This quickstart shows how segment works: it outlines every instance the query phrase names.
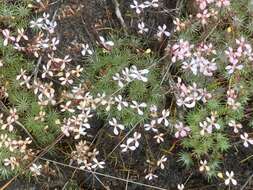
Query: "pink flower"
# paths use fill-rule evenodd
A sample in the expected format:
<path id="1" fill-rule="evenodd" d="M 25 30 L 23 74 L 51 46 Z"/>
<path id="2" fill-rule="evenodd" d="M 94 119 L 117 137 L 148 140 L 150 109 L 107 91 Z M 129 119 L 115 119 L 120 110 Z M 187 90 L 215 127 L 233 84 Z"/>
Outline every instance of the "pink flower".
<path id="1" fill-rule="evenodd" d="M 174 63 L 178 60 L 184 60 L 186 58 L 191 57 L 192 53 L 191 54 L 191 50 L 194 46 L 189 43 L 188 41 L 184 41 L 183 39 L 180 39 L 180 41 L 172 46 L 172 54 L 173 52 L 172 62 Z"/>
<path id="2" fill-rule="evenodd" d="M 175 126 L 175 127 L 177 130 L 176 134 L 175 132 L 175 137 L 178 138 L 182 137 L 186 137 L 188 132 L 192 131 L 191 130 L 188 126 L 183 126 L 185 125 L 181 122 L 178 122 Z"/>
<path id="3" fill-rule="evenodd" d="M 216 3 L 217 6 L 220 7 L 226 7 L 230 5 L 230 0 L 218 0 Z"/>
<path id="4" fill-rule="evenodd" d="M 195 16 L 201 20 L 201 24 L 203 25 L 207 24 L 207 21 L 208 19 L 211 15 L 206 8 L 202 13 L 199 13 Z"/>
<path id="5" fill-rule="evenodd" d="M 10 31 L 8 29 L 4 29 L 2 32 L 4 37 L 4 44 L 3 42 L 4 46 L 7 46 L 8 44 L 9 39 L 11 41 L 15 41 L 15 37 L 11 36 L 10 35 Z"/>
<path id="6" fill-rule="evenodd" d="M 197 0 L 195 1 L 199 4 L 199 8 L 202 10 L 204 10 L 208 5 L 209 4 L 213 3 L 215 1 L 213 0 Z"/>

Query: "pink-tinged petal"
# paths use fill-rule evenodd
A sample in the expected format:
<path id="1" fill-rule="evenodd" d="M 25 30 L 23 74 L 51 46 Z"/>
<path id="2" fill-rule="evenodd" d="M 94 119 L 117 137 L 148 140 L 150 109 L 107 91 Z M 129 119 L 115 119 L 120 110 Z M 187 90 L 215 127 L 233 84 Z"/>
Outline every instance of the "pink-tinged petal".
<path id="1" fill-rule="evenodd" d="M 175 133 L 175 137 L 178 138 L 179 138 L 179 131 L 178 131 Z"/>
<path id="2" fill-rule="evenodd" d="M 207 128 L 207 131 L 210 135 L 212 132 L 212 126 L 210 124 Z"/>
<path id="3" fill-rule="evenodd" d="M 253 139 L 249 139 L 248 141 L 252 146 L 253 144 Z"/>
<path id="4" fill-rule="evenodd" d="M 15 37 L 11 37 L 9 38 L 11 41 L 15 41 Z"/>
<path id="5" fill-rule="evenodd" d="M 7 29 L 3 30 L 2 32 L 5 37 L 9 37 L 10 31 Z"/>
<path id="6" fill-rule="evenodd" d="M 181 136 L 182 137 L 188 136 L 187 135 L 186 131 L 182 130 L 180 134 Z"/>

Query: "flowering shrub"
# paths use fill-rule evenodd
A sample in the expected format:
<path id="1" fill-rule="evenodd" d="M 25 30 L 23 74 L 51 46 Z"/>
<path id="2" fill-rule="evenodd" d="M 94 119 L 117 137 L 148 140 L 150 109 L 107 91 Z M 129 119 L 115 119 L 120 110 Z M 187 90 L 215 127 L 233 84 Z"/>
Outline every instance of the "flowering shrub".
<path id="1" fill-rule="evenodd" d="M 194 0 L 189 2 L 181 1 L 181 6 L 174 19 L 172 29 L 162 22 L 154 28 L 145 23 L 145 11 L 162 11 L 162 2 L 157 0 L 143 1 L 134 0 L 128 8 L 136 20 L 136 33 L 128 35 L 95 32 L 96 42 L 73 42 L 81 59 L 76 59 L 75 55 L 61 53 L 58 47 L 68 47 L 72 44 L 64 44 L 58 34 L 60 27 L 57 18 L 57 11 L 53 14 L 47 13 L 48 1 L 38 0 L 34 3 L 17 1 L 20 10 L 6 2 L 0 7 L 5 15 L 10 8 L 12 15 L 2 16 L 8 18 L 2 24 L 0 43 L 1 56 L 0 61 L 0 125 L 1 129 L 0 140 L 0 173 L 2 178 L 8 178 L 16 173 L 21 174 L 28 173 L 33 176 L 40 176 L 48 172 L 48 161 L 94 174 L 108 167 L 113 152 L 119 157 L 130 155 L 134 158 L 144 148 L 145 163 L 142 163 L 143 180 L 158 180 L 161 174 L 168 168 L 172 154 L 186 170 L 190 170 L 194 173 L 200 173 L 212 180 L 222 180 L 225 186 L 233 186 L 242 185 L 237 178 L 236 173 L 225 166 L 226 153 L 233 152 L 233 146 L 237 149 L 250 149 L 253 144 L 252 129 L 253 123 L 251 105 L 253 86 L 251 73 L 253 57 L 251 37 L 253 31 L 251 17 L 253 5 L 250 0 Z M 104 133 L 117 143 L 107 154 L 104 146 L 96 142 L 103 134 Z M 56 152 L 50 153 L 64 158 L 59 162 L 42 157 L 52 149 Z M 175 182 L 175 188 L 182 190 L 187 187 L 188 179 Z M 33 18 L 28 23 L 28 11 L 42 11 L 37 18 Z M 125 28 L 124 20 L 116 5 L 116 15 Z M 159 52 L 151 48 L 154 40 L 160 45 Z M 100 127 L 94 126 L 93 120 L 99 120 L 104 125 Z M 145 35 L 149 35 L 151 40 L 147 41 Z M 17 18 L 12 23 L 12 17 Z M 157 147 L 154 153 L 152 147 Z M 168 143 L 171 147 L 168 151 Z"/>

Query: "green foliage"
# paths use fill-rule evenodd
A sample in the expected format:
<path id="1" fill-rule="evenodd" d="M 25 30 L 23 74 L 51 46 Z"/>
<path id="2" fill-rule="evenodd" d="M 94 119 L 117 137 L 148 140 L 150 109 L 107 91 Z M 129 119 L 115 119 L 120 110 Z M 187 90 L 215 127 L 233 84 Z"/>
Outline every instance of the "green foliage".
<path id="1" fill-rule="evenodd" d="M 16 0 L 13 4 L 5 0 L 2 0 L 0 6 L 0 19 L 1 17 L 0 23 L 1 21 L 4 25 L 16 28 L 16 27 L 19 28 L 24 27 L 24 29 L 27 25 L 29 20 L 26 18 L 29 16 L 29 12 L 30 12 L 29 8 L 27 7 L 29 2 L 32 2 L 29 0 Z"/>
<path id="2" fill-rule="evenodd" d="M 40 113 L 41 109 L 37 102 L 37 99 L 33 92 L 21 87 L 19 83 L 16 79 L 16 77 L 20 72 L 21 68 L 29 73 L 34 68 L 34 63 L 22 54 L 17 52 L 11 45 L 3 46 L 3 39 L 1 34 L 0 39 L 0 59 L 3 63 L 3 65 L 0 69 L 0 85 L 5 87 L 9 96 L 8 97 L 5 104 L 7 109 L 15 107 L 19 116 L 18 122 L 32 135 L 36 142 L 38 144 L 42 147 L 46 147 L 55 140 L 55 138 L 59 133 L 59 129 L 55 122 L 60 116 L 56 113 L 49 108 L 46 110 L 45 121 L 35 121 L 35 117 Z M 27 28 L 29 20 L 28 18 L 30 10 L 27 5 L 33 1 L 28 0 L 17 0 L 12 3 L 4 0 L 0 2 L 0 23 L 3 29 L 8 28 L 12 32 L 22 27 Z M 0 179 L 7 179 L 14 175 L 22 169 L 22 165 L 12 170 L 3 163 L 4 159 L 9 158 L 12 156 L 18 156 L 21 152 L 12 152 L 8 149 L 1 147 L 0 154 Z M 21 126 L 15 125 L 15 129 L 12 133 L 8 133 L 8 137 L 13 137 L 13 139 L 18 139 L 21 135 L 23 139 L 28 137 L 24 130 L 19 130 Z M 5 132 L 1 130 L 1 136 Z M 1 112 L 7 111 L 2 108 Z"/>
<path id="3" fill-rule="evenodd" d="M 184 166 L 189 169 L 191 167 L 195 164 L 194 163 L 190 153 L 186 152 L 181 152 L 179 153 L 179 157 L 178 161 L 182 163 L 183 165 Z"/>
<path id="4" fill-rule="evenodd" d="M 229 134 L 232 130 L 228 125 L 229 121 L 234 120 L 240 123 L 244 123 L 244 128 L 253 127 L 253 121 L 249 115 L 246 117 L 247 110 L 251 110 L 252 104 L 252 89 L 253 85 L 252 68 L 252 61 L 247 59 L 239 60 L 243 64 L 244 68 L 235 72 L 230 76 L 227 72 L 226 67 L 229 63 L 228 56 L 225 52 L 229 47 L 236 48 L 236 39 L 243 37 L 247 43 L 252 44 L 251 38 L 253 29 L 252 24 L 252 16 L 253 6 L 252 1 L 245 0 L 232 1 L 230 8 L 224 8 L 217 11 L 217 20 L 209 19 L 207 25 L 202 25 L 199 19 L 195 17 L 189 18 L 185 17 L 185 13 L 180 14 L 181 20 L 187 20 L 188 24 L 185 30 L 179 31 L 175 37 L 177 41 L 182 38 L 187 40 L 196 47 L 202 42 L 206 44 L 212 43 L 217 54 L 203 54 L 202 56 L 209 60 L 215 60 L 218 69 L 212 77 L 207 77 L 200 74 L 195 75 L 191 72 L 183 72 L 180 66 L 183 62 L 179 61 L 173 65 L 173 69 L 178 70 L 179 75 L 186 84 L 191 84 L 196 83 L 198 87 L 204 87 L 212 94 L 212 98 L 205 103 L 198 104 L 194 109 L 184 110 L 180 110 L 184 116 L 184 121 L 191 129 L 191 133 L 188 138 L 182 139 L 181 144 L 185 150 L 180 155 L 179 159 L 184 165 L 188 167 L 187 160 L 202 159 L 207 159 L 210 170 L 207 174 L 208 178 L 216 176 L 219 169 L 224 152 L 227 152 L 231 146 L 231 142 L 234 138 L 228 138 Z M 220 130 L 214 128 L 212 134 L 200 135 L 201 128 L 198 123 L 205 121 L 208 116 L 209 118 L 212 112 L 216 112 L 217 116 L 216 122 L 221 126 Z M 237 109 L 232 109 L 227 103 L 227 90 L 234 89 L 238 94 L 236 100 L 240 105 Z M 188 9 L 184 12 L 189 12 L 195 16 L 195 9 Z"/>
<path id="5" fill-rule="evenodd" d="M 97 95 L 97 93 L 104 93 L 108 96 L 113 95 L 113 97 L 117 96 L 118 94 L 122 95 L 124 99 L 130 102 L 134 100 L 140 103 L 143 102 L 147 103 L 147 105 L 161 105 L 164 98 L 159 83 L 160 79 L 159 72 L 157 66 L 158 62 L 152 54 L 149 54 L 138 52 L 138 46 L 140 46 L 139 42 L 133 38 L 126 38 L 124 39 L 116 40 L 115 46 L 110 53 L 106 53 L 99 49 L 94 56 L 90 58 L 89 62 L 82 77 L 82 81 L 86 82 L 91 84 L 90 90 L 93 95 Z M 98 108 L 98 115 L 103 118 L 114 117 L 121 120 L 123 124 L 129 127 L 134 126 L 147 118 L 148 118 L 146 111 L 142 117 L 134 113 L 131 108 L 124 108 L 120 113 L 114 105 L 107 113 L 103 108 Z M 139 69 L 143 69 L 150 68 L 150 72 L 148 74 L 148 81 L 147 83 L 140 81 L 133 81 L 127 84 L 122 88 L 119 87 L 117 81 L 113 81 L 113 77 L 116 73 L 120 73 L 125 67 L 130 68 L 133 64 Z M 129 46 L 130 43 L 133 46 Z"/>

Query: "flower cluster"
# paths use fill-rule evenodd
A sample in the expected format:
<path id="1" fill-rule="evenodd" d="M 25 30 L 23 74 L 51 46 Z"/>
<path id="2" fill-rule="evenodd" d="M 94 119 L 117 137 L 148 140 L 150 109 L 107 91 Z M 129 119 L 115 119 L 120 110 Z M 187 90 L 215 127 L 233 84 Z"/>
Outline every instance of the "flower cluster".
<path id="1" fill-rule="evenodd" d="M 238 94 L 235 89 L 229 89 L 227 92 L 227 104 L 234 110 L 238 109 L 241 105 L 240 102 L 238 102 L 236 101 L 238 97 Z"/>
<path id="2" fill-rule="evenodd" d="M 182 64 L 182 68 L 185 70 L 191 70 L 194 75 L 197 75 L 199 71 L 200 74 L 201 73 L 206 76 L 213 76 L 213 74 L 217 69 L 216 62 L 215 64 L 214 59 L 211 61 L 208 60 L 203 57 L 195 57 L 197 58 L 192 58 L 190 62 L 183 62 Z"/>
<path id="3" fill-rule="evenodd" d="M 32 149 L 28 149 L 28 145 L 32 143 L 32 142 L 29 137 L 24 140 L 21 140 L 11 139 L 8 134 L 1 134 L 0 139 L 0 147 L 3 148 L 7 149 L 13 154 L 11 157 L 3 159 L 5 167 L 6 166 L 10 166 L 11 168 L 11 170 L 13 170 L 18 167 L 19 167 L 21 161 L 22 162 L 25 160 L 27 160 L 34 156 L 34 153 Z"/>
<path id="4" fill-rule="evenodd" d="M 88 143 L 87 141 L 80 141 L 76 146 L 76 150 L 72 151 L 71 155 L 73 160 L 77 161 L 77 163 L 81 169 L 85 169 L 90 170 L 100 168 L 104 168 L 104 166 L 102 166 L 106 163 L 103 161 L 99 161 L 97 160 L 97 156 L 99 153 L 96 148 L 92 149 Z"/>
<path id="5" fill-rule="evenodd" d="M 43 17 L 38 18 L 37 20 L 33 21 L 30 22 L 30 27 L 33 28 L 37 28 L 42 29 L 52 34 L 53 33 L 55 32 L 55 29 L 57 25 L 57 22 L 49 19 L 50 15 L 47 13 L 43 13 Z"/>
<path id="6" fill-rule="evenodd" d="M 119 87 L 123 88 L 124 87 L 124 83 L 129 83 L 133 81 L 133 80 L 137 80 L 145 82 L 149 81 L 148 80 L 147 75 L 149 72 L 149 70 L 148 69 L 138 70 L 136 66 L 131 66 L 129 70 L 129 68 L 124 68 L 121 73 L 123 74 L 121 75 L 118 73 L 117 73 L 113 76 L 113 80 L 118 81 L 118 83 Z"/>
<path id="7" fill-rule="evenodd" d="M 191 85 L 187 86 L 183 83 L 181 78 L 178 78 L 178 81 L 175 88 L 176 92 L 177 104 L 179 106 L 184 106 L 188 108 L 192 108 L 195 107 L 196 103 L 201 100 L 204 104 L 209 99 L 212 97 L 211 94 L 206 91 L 206 89 L 198 88 L 196 83 L 193 83 L 192 87 Z"/>
<path id="8" fill-rule="evenodd" d="M 245 62 L 245 60 L 249 60 L 251 61 L 253 60 L 252 53 L 252 48 L 250 44 L 246 42 L 245 38 L 243 37 L 239 38 L 241 39 L 236 39 L 236 43 L 237 47 L 234 49 L 231 47 L 228 48 L 225 52 L 229 60 L 230 65 L 226 66 L 227 73 L 231 75 L 232 74 L 237 70 L 242 70 L 244 66 L 241 62 Z"/>
<path id="9" fill-rule="evenodd" d="M 9 115 L 6 119 L 6 122 L 5 122 L 2 120 L 3 114 L 0 114 L 0 121 L 1 129 L 5 130 L 7 128 L 11 133 L 14 129 L 14 125 L 16 121 L 17 122 L 19 117 L 17 113 L 17 112 L 16 108 L 11 109 L 9 111 Z"/>
<path id="10" fill-rule="evenodd" d="M 158 1 L 159 0 L 146 1 L 143 3 L 138 3 L 138 1 L 134 0 L 133 0 L 133 4 L 130 5 L 130 8 L 135 9 L 136 13 L 139 14 L 142 12 L 143 12 L 144 9 L 147 8 L 151 7 L 156 8 L 159 6 Z"/>
<path id="11" fill-rule="evenodd" d="M 201 24 L 204 25 L 206 25 L 207 24 L 209 19 L 212 18 L 217 19 L 218 11 L 220 8 L 224 8 L 229 6 L 230 4 L 230 0 L 196 0 L 196 2 L 198 6 L 200 12 L 197 13 L 196 17 L 201 20 Z"/>
<path id="12" fill-rule="evenodd" d="M 211 134 L 213 130 L 213 128 L 220 129 L 221 126 L 217 123 L 217 118 L 216 120 L 217 114 L 218 113 L 212 112 L 210 117 L 207 117 L 205 121 L 199 123 L 199 125 L 201 128 L 200 135 L 204 136 L 207 132 L 207 134 Z"/>
<path id="13" fill-rule="evenodd" d="M 193 49 L 194 45 L 190 44 L 189 42 L 182 39 L 181 39 L 170 48 L 172 49 L 168 48 L 168 50 L 170 50 L 172 54 L 172 58 L 171 60 L 174 64 L 177 61 L 181 61 L 192 56 L 192 54 L 191 50 Z"/>
<path id="14" fill-rule="evenodd" d="M 141 134 L 137 132 L 136 131 L 133 135 L 133 137 L 128 138 L 126 142 L 126 144 L 121 144 L 120 147 L 122 148 L 122 152 L 125 152 L 129 150 L 133 151 L 137 149 L 139 146 L 139 139 L 141 138 Z"/>

